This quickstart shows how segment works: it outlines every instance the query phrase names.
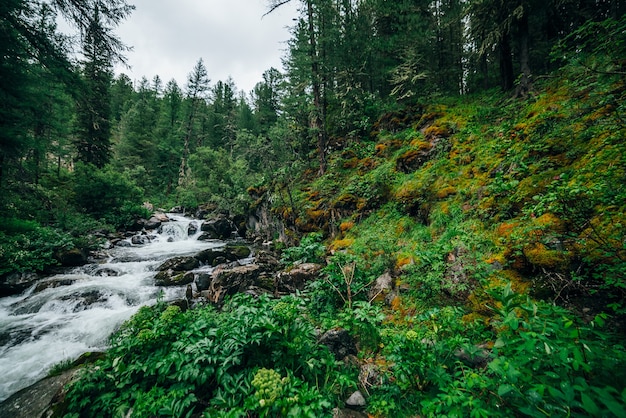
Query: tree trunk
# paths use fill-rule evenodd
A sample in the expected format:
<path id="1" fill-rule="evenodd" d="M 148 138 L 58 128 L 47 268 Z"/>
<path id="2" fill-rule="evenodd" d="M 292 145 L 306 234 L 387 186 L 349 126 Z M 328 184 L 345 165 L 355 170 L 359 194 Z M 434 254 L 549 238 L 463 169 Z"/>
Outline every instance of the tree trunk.
<path id="1" fill-rule="evenodd" d="M 519 27 L 520 53 L 520 57 L 521 75 L 520 82 L 516 90 L 516 97 L 526 97 L 530 89 L 530 83 L 531 71 L 529 65 L 529 35 L 528 12 L 526 7 L 524 13 L 518 23 Z"/>
<path id="2" fill-rule="evenodd" d="M 512 89 L 514 85 L 514 76 L 512 58 L 512 53 L 509 39 L 507 35 L 503 35 L 499 43 L 499 54 L 500 52 L 499 60 L 500 64 L 501 84 L 503 90 L 507 91 Z"/>
<path id="3" fill-rule="evenodd" d="M 314 112 L 311 123 L 313 130 L 316 134 L 317 138 L 318 158 L 320 167 L 319 174 L 322 175 L 326 172 L 326 156 L 327 134 L 325 128 L 323 117 L 323 109 L 321 89 L 320 73 L 314 24 L 313 7 L 312 0 L 307 0 L 307 11 L 309 35 L 312 78 L 312 82 L 314 106 Z"/>

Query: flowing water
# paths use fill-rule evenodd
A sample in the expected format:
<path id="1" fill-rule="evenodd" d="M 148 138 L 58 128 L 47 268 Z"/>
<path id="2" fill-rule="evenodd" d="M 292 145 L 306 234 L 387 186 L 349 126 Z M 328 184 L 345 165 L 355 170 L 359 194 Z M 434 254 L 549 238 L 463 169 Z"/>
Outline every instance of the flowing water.
<path id="1" fill-rule="evenodd" d="M 197 241 L 197 235 L 189 236 L 187 230 L 192 219 L 170 214 L 171 222 L 164 223 L 159 231 L 155 232 L 151 242 L 141 246 L 115 247 L 107 251 L 108 259 L 97 264 L 91 264 L 45 279 L 51 286 L 37 292 L 35 286 L 20 295 L 0 299 L 0 401 L 45 376 L 52 366 L 66 360 L 72 360 L 86 352 L 106 349 L 109 335 L 143 305 L 155 303 L 159 296 L 166 300 L 184 297 L 184 288 L 161 288 L 154 286 L 154 277 L 157 267 L 166 259 L 181 255 L 193 255 L 204 249 L 224 246 L 222 241 Z"/>

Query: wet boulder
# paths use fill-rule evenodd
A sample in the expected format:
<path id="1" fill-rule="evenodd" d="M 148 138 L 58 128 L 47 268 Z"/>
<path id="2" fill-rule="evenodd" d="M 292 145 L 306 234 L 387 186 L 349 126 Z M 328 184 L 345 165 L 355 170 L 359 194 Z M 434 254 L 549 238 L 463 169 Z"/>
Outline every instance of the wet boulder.
<path id="1" fill-rule="evenodd" d="M 77 248 L 73 248 L 68 250 L 61 250 L 56 254 L 56 258 L 62 266 L 67 267 L 72 267 L 81 266 L 86 264 L 88 260 L 87 254 L 82 250 Z"/>
<path id="2" fill-rule="evenodd" d="M 181 286 L 193 283 L 194 282 L 195 274 L 191 272 L 178 271 L 170 269 L 166 269 L 158 272 L 155 277 L 155 285 L 160 286 Z"/>
<path id="3" fill-rule="evenodd" d="M 203 222 L 201 226 L 201 230 L 210 234 L 218 239 L 224 240 L 229 238 L 238 231 L 234 223 L 229 219 L 225 217 L 220 217 L 215 219 Z"/>
<path id="4" fill-rule="evenodd" d="M 38 282 L 34 289 L 33 293 L 38 293 L 43 291 L 47 289 L 60 287 L 64 286 L 68 286 L 73 284 L 77 281 L 75 278 L 65 277 L 60 278 L 56 278 L 42 281 Z"/>
<path id="5" fill-rule="evenodd" d="M 131 243 L 134 245 L 144 245 L 150 243 L 150 238 L 146 235 L 133 235 L 135 236 L 131 237 Z"/>
<path id="6" fill-rule="evenodd" d="M 187 231 L 188 236 L 192 236 L 196 234 L 197 233 L 199 228 L 197 222 L 193 221 L 191 222 L 190 222 L 188 226 Z"/>
<path id="7" fill-rule="evenodd" d="M 212 279 L 212 275 L 209 273 L 199 273 L 196 277 L 195 281 L 196 287 L 198 292 L 204 291 L 209 289 L 211 284 Z"/>
<path id="8" fill-rule="evenodd" d="M 163 271 L 167 270 L 180 271 L 187 271 L 192 270 L 196 268 L 200 265 L 200 261 L 196 257 L 184 256 L 180 256 L 169 259 L 160 265 L 156 270 Z"/>
<path id="9" fill-rule="evenodd" d="M 22 292 L 41 280 L 42 276 L 36 273 L 16 273 L 18 272 L 0 276 L 0 296 L 8 296 L 18 294 Z"/>
<path id="10" fill-rule="evenodd" d="M 206 265 L 210 265 L 215 266 L 224 262 L 240 260 L 249 257 L 251 253 L 250 248 L 244 245 L 229 244 L 224 247 L 204 250 L 197 254 L 195 257 L 198 261 Z"/>
<path id="11" fill-rule="evenodd" d="M 157 229 L 161 226 L 162 222 L 158 217 L 154 216 L 151 217 L 151 218 L 147 220 L 144 224 L 144 229 L 147 230 L 153 230 Z"/>

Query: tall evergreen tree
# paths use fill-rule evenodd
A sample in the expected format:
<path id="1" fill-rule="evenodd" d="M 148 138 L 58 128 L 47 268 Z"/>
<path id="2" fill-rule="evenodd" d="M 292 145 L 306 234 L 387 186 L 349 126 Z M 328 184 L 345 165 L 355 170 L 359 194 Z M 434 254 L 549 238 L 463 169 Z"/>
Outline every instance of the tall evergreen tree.
<path id="1" fill-rule="evenodd" d="M 188 162 L 194 131 L 194 126 L 197 121 L 199 113 L 202 107 L 206 105 L 206 97 L 209 90 L 209 80 L 207 71 L 202 59 L 200 58 L 189 75 L 186 90 L 186 100 L 187 106 L 186 113 L 186 117 L 183 135 L 183 151 L 180 164 L 179 173 L 179 185 L 183 185 L 188 180 L 190 175 Z"/>
<path id="2" fill-rule="evenodd" d="M 310 125 L 311 131 L 316 138 L 319 167 L 319 174 L 325 174 L 327 162 L 326 158 L 328 139 L 325 120 L 327 103 L 324 99 L 323 94 L 323 89 L 325 82 L 322 72 L 322 65 L 321 61 L 324 56 L 324 51 L 320 51 L 319 44 L 320 33 L 323 29 L 319 22 L 324 22 L 324 16 L 320 15 L 319 13 L 329 0 L 303 0 L 304 16 L 302 19 L 304 24 L 300 28 L 305 28 L 308 39 L 308 52 L 310 67 L 310 84 L 312 91 L 313 106 L 311 111 L 310 120 Z M 269 14 L 281 6 L 289 2 L 291 0 L 272 0 L 270 4 Z"/>
<path id="3" fill-rule="evenodd" d="M 111 84 L 113 79 L 112 64 L 113 57 L 106 46 L 107 33 L 111 30 L 104 25 L 98 6 L 96 7 L 89 27 L 87 27 L 83 43 L 83 53 L 85 57 L 82 68 L 82 84 L 81 93 L 78 101 L 77 130 L 75 141 L 78 160 L 102 168 L 109 161 L 111 153 Z"/>

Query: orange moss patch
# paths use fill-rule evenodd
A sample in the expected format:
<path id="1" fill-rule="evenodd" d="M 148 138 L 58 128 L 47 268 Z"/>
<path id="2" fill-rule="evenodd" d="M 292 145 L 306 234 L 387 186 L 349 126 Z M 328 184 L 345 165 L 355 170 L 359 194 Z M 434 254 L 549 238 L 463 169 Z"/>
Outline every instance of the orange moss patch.
<path id="1" fill-rule="evenodd" d="M 395 267 L 399 270 L 403 268 L 403 267 L 407 265 L 411 265 L 415 263 L 415 261 L 413 257 L 409 255 L 404 255 L 400 254 L 396 260 Z"/>
<path id="2" fill-rule="evenodd" d="M 343 166 L 344 169 L 352 169 L 356 167 L 359 163 L 359 159 L 355 157 L 344 162 L 342 166 Z"/>
<path id="3" fill-rule="evenodd" d="M 496 231 L 495 230 L 496 236 L 497 236 L 501 238 L 510 238 L 514 231 L 519 225 L 519 221 L 507 221 L 509 222 L 504 222 L 497 226 Z"/>
<path id="4" fill-rule="evenodd" d="M 360 161 L 360 170 L 364 171 L 368 171 L 372 170 L 378 166 L 378 162 L 372 158 L 368 157 L 361 160 Z"/>
<path id="5" fill-rule="evenodd" d="M 544 267 L 550 269 L 561 269 L 566 268 L 569 264 L 571 257 L 568 252 L 548 249 L 543 243 L 534 243 L 527 246 L 523 249 L 523 253 L 529 263 L 539 267 Z"/>
<path id="6" fill-rule="evenodd" d="M 339 227 L 341 231 L 341 232 L 345 232 L 349 230 L 354 227 L 354 222 L 352 221 L 344 221 L 346 222 L 342 222 Z"/>
<path id="7" fill-rule="evenodd" d="M 318 222 L 327 218 L 328 213 L 324 210 L 320 210 L 308 209 L 306 212 L 307 217 L 313 222 Z"/>
<path id="8" fill-rule="evenodd" d="M 484 261 L 488 264 L 492 265 L 497 263 L 503 266 L 506 262 L 506 258 L 503 252 L 498 254 L 493 254 L 486 258 Z"/>
<path id="9" fill-rule="evenodd" d="M 396 295 L 391 301 L 390 305 L 392 310 L 396 312 L 402 312 L 403 310 L 401 297 L 398 295 Z"/>
<path id="10" fill-rule="evenodd" d="M 398 139 L 391 139 L 378 143 L 375 147 L 375 155 L 379 157 L 386 157 L 390 155 L 390 153 L 398 149 L 403 146 L 403 142 Z"/>
<path id="11" fill-rule="evenodd" d="M 416 138 L 411 141 L 410 145 L 415 148 L 419 151 L 428 151 L 432 148 L 432 144 L 419 138 Z"/>
<path id="12" fill-rule="evenodd" d="M 419 168 L 429 159 L 429 155 L 428 151 L 411 149 L 405 152 L 397 158 L 396 163 L 396 170 L 407 174 L 417 170 Z"/>
<path id="13" fill-rule="evenodd" d="M 437 191 L 436 194 L 437 198 L 442 199 L 443 199 L 451 195 L 456 194 L 456 188 L 451 186 L 447 186 Z"/>
<path id="14" fill-rule="evenodd" d="M 448 127 L 437 124 L 434 124 L 427 127 L 423 130 L 423 133 L 426 138 L 439 138 L 443 137 L 444 138 L 449 137 L 451 133 Z"/>
<path id="15" fill-rule="evenodd" d="M 349 247 L 354 243 L 354 239 L 350 238 L 343 238 L 345 239 L 341 239 L 333 241 L 330 245 L 330 249 L 334 251 L 345 249 Z"/>
<path id="16" fill-rule="evenodd" d="M 539 226 L 543 229 L 549 229 L 553 231 L 561 233 L 565 231 L 565 225 L 563 221 L 555 215 L 551 213 L 545 213 L 539 217 L 534 219 L 534 223 Z"/>
<path id="17" fill-rule="evenodd" d="M 487 324 L 489 319 L 486 315 L 484 315 L 474 312 L 462 316 L 461 320 L 466 324 L 472 324 L 478 321 Z"/>

